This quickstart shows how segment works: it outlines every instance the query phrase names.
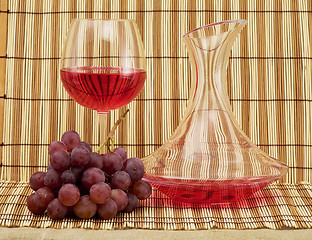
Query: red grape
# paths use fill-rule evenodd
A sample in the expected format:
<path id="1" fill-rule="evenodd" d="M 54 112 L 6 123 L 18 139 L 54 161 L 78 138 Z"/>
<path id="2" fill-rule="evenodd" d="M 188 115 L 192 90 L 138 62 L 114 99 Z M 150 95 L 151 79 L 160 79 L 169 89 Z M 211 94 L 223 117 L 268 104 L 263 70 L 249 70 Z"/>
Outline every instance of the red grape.
<path id="1" fill-rule="evenodd" d="M 91 152 L 90 155 L 90 159 L 89 163 L 84 167 L 88 168 L 95 167 L 102 169 L 103 167 L 103 158 L 105 158 L 101 155 L 95 152 Z"/>
<path id="2" fill-rule="evenodd" d="M 70 157 L 67 151 L 63 150 L 58 150 L 54 152 L 53 152 L 50 157 L 50 162 L 53 168 L 58 171 L 62 171 L 67 170 L 70 164 Z"/>
<path id="3" fill-rule="evenodd" d="M 141 200 L 147 199 L 151 194 L 152 192 L 152 188 L 150 184 L 142 180 L 136 182 L 133 187 L 133 192 L 136 197 Z"/>
<path id="4" fill-rule="evenodd" d="M 60 189 L 61 188 L 57 188 L 55 189 L 51 189 L 53 192 L 56 199 L 58 197 L 58 193 Z"/>
<path id="5" fill-rule="evenodd" d="M 89 189 L 87 189 L 84 185 L 80 183 L 80 184 L 77 185 L 77 187 L 78 187 L 80 192 L 80 196 L 89 195 Z"/>
<path id="6" fill-rule="evenodd" d="M 48 148 L 48 154 L 50 155 L 54 152 L 59 150 L 63 150 L 67 151 L 67 147 L 63 142 L 57 141 L 55 141 L 51 143 Z"/>
<path id="7" fill-rule="evenodd" d="M 80 199 L 76 205 L 73 208 L 75 215 L 79 217 L 80 218 L 86 219 L 90 218 L 94 216 L 97 210 L 97 206 L 96 203 L 92 202 L 89 197 L 88 195 L 83 195 L 85 196 L 80 197 Z"/>
<path id="8" fill-rule="evenodd" d="M 72 206 L 76 204 L 79 200 L 80 196 L 80 192 L 77 186 L 73 184 L 69 183 L 68 184 L 64 184 L 60 189 L 58 195 L 60 201 L 63 205 L 68 206 Z"/>
<path id="9" fill-rule="evenodd" d="M 40 207 L 39 206 L 37 203 L 37 197 L 34 192 L 32 195 L 31 193 L 31 195 L 27 197 L 27 207 L 31 213 L 32 212 L 34 214 L 43 214 L 45 212 L 46 208 Z"/>
<path id="10" fill-rule="evenodd" d="M 56 171 L 56 170 L 52 168 L 53 169 L 48 170 L 44 178 L 44 184 L 48 187 L 52 189 L 55 189 L 61 186 L 62 182 L 60 173 Z"/>
<path id="11" fill-rule="evenodd" d="M 71 153 L 71 164 L 74 166 L 83 166 L 88 164 L 90 160 L 90 155 L 88 149 L 82 146 L 78 146 L 74 148 Z"/>
<path id="12" fill-rule="evenodd" d="M 39 189 L 35 192 L 36 198 L 36 204 L 37 204 L 39 208 L 43 208 L 46 209 L 48 205 L 54 198 L 55 197 L 53 192 L 50 188 L 46 187 L 43 187 Z"/>
<path id="13" fill-rule="evenodd" d="M 128 203 L 125 209 L 124 208 L 124 212 L 131 212 L 135 210 L 135 209 L 138 205 L 138 198 L 134 195 L 129 193 L 128 196 Z"/>
<path id="14" fill-rule="evenodd" d="M 104 204 L 98 205 L 97 211 L 99 216 L 103 219 L 110 219 L 114 217 L 117 213 L 117 207 L 116 202 L 111 199 L 108 199 Z"/>
<path id="15" fill-rule="evenodd" d="M 47 208 L 47 213 L 50 218 L 56 220 L 56 219 L 60 219 L 64 218 L 67 215 L 68 211 L 68 207 L 64 206 L 59 200 L 58 198 L 54 198 L 49 204 Z"/>
<path id="16" fill-rule="evenodd" d="M 111 187 L 113 188 L 117 188 L 123 190 L 124 190 L 128 189 L 131 185 L 131 179 L 128 173 L 124 171 L 117 171 L 117 172 L 113 174 L 113 176 L 111 180 Z"/>
<path id="17" fill-rule="evenodd" d="M 71 170 L 73 173 L 75 177 L 77 183 L 79 181 L 83 173 L 85 168 L 82 166 L 80 167 L 72 167 Z"/>
<path id="18" fill-rule="evenodd" d="M 123 165 L 127 160 L 127 152 L 122 148 L 116 148 L 112 151 L 114 152 L 118 154 L 119 154 L 123 161 Z"/>
<path id="19" fill-rule="evenodd" d="M 144 172 L 144 166 L 142 160 L 138 158 L 128 158 L 125 164 L 124 171 L 126 171 L 130 176 L 133 183 L 134 183 L 138 181 L 143 178 Z"/>
<path id="20" fill-rule="evenodd" d="M 103 170 L 108 174 L 112 174 L 122 169 L 123 163 L 122 159 L 119 154 L 113 152 L 109 152 L 103 155 Z"/>
<path id="21" fill-rule="evenodd" d="M 63 172 L 61 176 L 62 183 L 64 184 L 69 183 L 76 184 L 76 177 L 73 171 L 71 170 L 67 170 Z"/>
<path id="22" fill-rule="evenodd" d="M 90 199 L 94 202 L 98 204 L 102 204 L 106 202 L 110 197 L 111 193 L 111 189 L 109 185 L 103 182 L 99 182 L 101 183 L 94 184 L 90 189 Z"/>
<path id="23" fill-rule="evenodd" d="M 113 189 L 111 192 L 111 199 L 115 201 L 117 206 L 117 210 L 120 211 L 124 210 L 126 207 L 128 203 L 128 197 L 126 193 L 120 189 Z"/>
<path id="24" fill-rule="evenodd" d="M 80 144 L 80 137 L 78 133 L 72 130 L 68 130 L 70 131 L 67 131 L 62 135 L 61 140 L 67 147 L 67 150 L 70 152 L 77 146 Z"/>
<path id="25" fill-rule="evenodd" d="M 90 145 L 86 142 L 81 142 L 80 145 L 84 146 L 87 150 L 88 148 L 88 150 L 91 154 L 92 150 L 92 149 Z"/>
<path id="26" fill-rule="evenodd" d="M 53 168 L 51 164 L 51 162 L 47 167 L 47 171 Z"/>
<path id="27" fill-rule="evenodd" d="M 105 182 L 105 176 L 102 170 L 98 168 L 92 167 L 93 168 L 89 168 L 86 170 L 84 172 L 81 179 L 81 183 L 88 189 L 90 189 L 92 185 L 93 185 L 100 182 Z"/>
<path id="28" fill-rule="evenodd" d="M 40 188 L 45 186 L 44 183 L 44 178 L 46 173 L 44 172 L 37 172 L 33 174 L 30 178 L 30 179 L 29 183 L 31 188 L 35 191 L 39 189 Z"/>
<path id="29" fill-rule="evenodd" d="M 74 210 L 73 211 L 73 206 L 71 207 L 67 207 L 67 212 L 66 217 L 72 217 L 70 218 L 75 217 Z"/>

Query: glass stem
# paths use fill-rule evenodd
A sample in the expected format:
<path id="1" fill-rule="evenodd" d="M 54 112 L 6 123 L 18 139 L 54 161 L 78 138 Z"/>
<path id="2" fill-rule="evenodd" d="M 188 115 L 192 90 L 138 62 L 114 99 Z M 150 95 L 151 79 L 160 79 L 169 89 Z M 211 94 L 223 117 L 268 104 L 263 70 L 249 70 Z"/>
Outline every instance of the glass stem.
<path id="1" fill-rule="evenodd" d="M 108 151 L 112 151 L 114 148 L 114 141 L 113 136 L 118 126 L 124 119 L 126 115 L 129 111 L 129 108 L 125 110 L 125 111 L 119 118 L 115 123 L 114 125 L 108 134 L 106 134 L 107 128 L 107 114 L 99 114 L 100 126 L 100 136 L 102 132 L 106 132 L 105 133 L 104 137 L 99 138 L 102 139 L 104 139 L 104 141 L 99 147 L 96 151 L 96 152 L 100 153 L 100 150 L 103 154 L 103 150 L 101 151 L 101 149 L 105 146 L 107 146 Z M 105 119 L 101 119 L 102 116 L 100 115 L 105 115 Z M 101 128 L 101 124 L 104 124 L 104 128 L 106 129 Z M 110 143 L 111 141 L 111 145 Z"/>
<path id="2" fill-rule="evenodd" d="M 108 134 L 108 116 L 108 112 L 99 112 L 98 116 L 99 118 L 99 132 L 100 130 L 99 139 L 99 143 L 104 142 L 102 141 L 106 142 L 106 138 Z M 100 146 L 96 151 L 97 152 L 101 153 L 101 154 L 106 152 L 106 149 Z"/>

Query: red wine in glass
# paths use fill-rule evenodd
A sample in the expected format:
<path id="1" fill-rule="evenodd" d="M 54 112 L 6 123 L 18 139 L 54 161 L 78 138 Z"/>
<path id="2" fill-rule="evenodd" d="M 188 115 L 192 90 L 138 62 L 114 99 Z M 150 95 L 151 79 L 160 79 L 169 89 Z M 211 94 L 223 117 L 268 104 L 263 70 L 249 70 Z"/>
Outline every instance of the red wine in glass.
<path id="1" fill-rule="evenodd" d="M 130 68 L 108 67 L 70 67 L 61 69 L 61 79 L 66 90 L 76 102 L 88 108 L 96 110 L 100 113 L 106 113 L 110 110 L 119 108 L 131 102 L 139 93 L 143 87 L 146 77 L 146 72 L 143 70 Z"/>

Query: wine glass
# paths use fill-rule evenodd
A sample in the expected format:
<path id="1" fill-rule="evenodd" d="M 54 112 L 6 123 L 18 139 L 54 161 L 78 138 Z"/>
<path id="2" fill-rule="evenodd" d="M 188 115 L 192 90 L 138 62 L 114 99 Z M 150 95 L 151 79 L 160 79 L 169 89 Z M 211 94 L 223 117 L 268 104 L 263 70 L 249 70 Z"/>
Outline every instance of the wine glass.
<path id="1" fill-rule="evenodd" d="M 100 139 L 103 140 L 107 133 L 106 124 L 107 118 L 107 114 L 110 110 L 120 108 L 131 102 L 139 93 L 143 87 L 146 77 L 146 62 L 142 40 L 135 21 L 126 19 L 112 20 L 75 19 L 70 26 L 66 39 L 62 54 L 61 65 L 61 77 L 63 85 L 71 97 L 78 103 L 83 106 L 97 111 L 99 115 L 100 129 Z"/>

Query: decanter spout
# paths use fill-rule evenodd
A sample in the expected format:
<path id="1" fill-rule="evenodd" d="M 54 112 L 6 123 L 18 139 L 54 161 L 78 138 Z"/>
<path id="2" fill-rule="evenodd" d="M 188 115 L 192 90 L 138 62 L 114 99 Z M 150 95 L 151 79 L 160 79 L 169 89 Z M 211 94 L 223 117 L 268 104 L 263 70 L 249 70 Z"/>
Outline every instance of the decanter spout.
<path id="1" fill-rule="evenodd" d="M 216 109 L 227 111 L 231 111 L 227 95 L 227 86 L 226 81 L 227 67 L 231 49 L 237 36 L 243 28 L 247 22 L 246 20 L 230 20 L 204 26 L 193 30 L 185 34 L 183 38 L 187 48 L 192 69 L 192 79 L 194 79 L 190 95 L 193 100 L 195 105 L 202 105 L 198 102 L 201 100 L 207 100 L 201 95 L 210 94 L 207 108 Z M 196 109 L 192 109 L 193 112 Z"/>

